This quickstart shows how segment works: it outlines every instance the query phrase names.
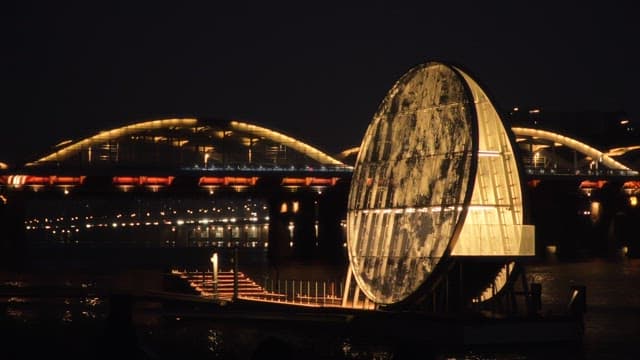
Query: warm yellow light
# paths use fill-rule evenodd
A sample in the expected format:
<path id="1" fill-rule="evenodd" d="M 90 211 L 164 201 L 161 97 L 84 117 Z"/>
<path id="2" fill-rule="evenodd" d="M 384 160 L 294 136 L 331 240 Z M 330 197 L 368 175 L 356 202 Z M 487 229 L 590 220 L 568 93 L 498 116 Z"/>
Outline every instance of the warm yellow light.
<path id="1" fill-rule="evenodd" d="M 293 203 L 292 201 L 292 211 L 293 213 L 297 213 L 299 209 L 299 203 L 298 201 L 294 201 Z"/>
<path id="2" fill-rule="evenodd" d="M 269 129 L 246 123 L 235 121 L 230 122 L 231 127 L 235 130 L 246 132 L 256 136 L 257 137 L 264 137 L 278 143 L 282 143 L 295 150 L 300 152 L 321 163 L 331 165 L 345 165 L 344 163 L 328 155 L 316 148 L 291 137 Z"/>
<path id="3" fill-rule="evenodd" d="M 636 145 L 632 146 L 624 147 L 613 148 L 608 151 L 607 155 L 611 157 L 612 156 L 619 156 L 623 155 L 628 152 L 640 149 L 640 145 Z"/>
<path id="4" fill-rule="evenodd" d="M 620 123 L 622 125 L 628 124 L 629 122 L 629 120 L 628 120 L 624 119 L 626 120 L 621 120 Z"/>
<path id="5" fill-rule="evenodd" d="M 499 151 L 489 150 L 480 150 L 479 149 L 478 154 L 480 157 L 498 157 L 501 155 Z"/>
<path id="6" fill-rule="evenodd" d="M 527 128 L 513 127 L 512 130 L 516 136 L 529 136 L 535 138 L 539 138 L 554 141 L 586 155 L 594 159 L 602 159 L 602 163 L 610 169 L 619 170 L 631 170 L 630 168 L 616 161 L 607 155 L 596 149 L 574 139 L 555 133 L 543 130 Z"/>
<path id="7" fill-rule="evenodd" d="M 34 162 L 25 165 L 32 166 L 38 163 L 42 162 L 66 159 L 67 157 L 80 151 L 84 148 L 88 148 L 93 144 L 98 144 L 106 142 L 111 139 L 139 132 L 143 130 L 165 128 L 173 126 L 192 126 L 197 123 L 197 119 L 170 119 L 149 121 L 137 123 L 106 131 L 102 131 L 92 137 L 86 138 L 77 142 L 65 144 L 57 151 L 39 159 Z"/>
<path id="8" fill-rule="evenodd" d="M 597 201 L 593 201 L 590 205 L 590 217 L 592 221 L 594 223 L 598 221 L 600 217 L 601 204 Z"/>
<path id="9" fill-rule="evenodd" d="M 360 147 L 359 146 L 357 147 L 353 147 L 345 150 L 336 156 L 339 159 L 344 159 L 349 156 L 355 154 L 357 154 L 359 151 Z"/>
<path id="10" fill-rule="evenodd" d="M 638 204 L 638 197 L 634 195 L 632 196 L 630 196 L 629 201 L 631 207 L 636 207 Z"/>
<path id="11" fill-rule="evenodd" d="M 69 139 L 67 140 L 62 141 L 54 146 L 55 148 L 63 146 L 69 144 L 73 142 L 74 141 Z"/>
<path id="12" fill-rule="evenodd" d="M 281 205 L 280 209 L 280 213 L 286 213 L 288 210 L 287 204 L 284 201 Z"/>

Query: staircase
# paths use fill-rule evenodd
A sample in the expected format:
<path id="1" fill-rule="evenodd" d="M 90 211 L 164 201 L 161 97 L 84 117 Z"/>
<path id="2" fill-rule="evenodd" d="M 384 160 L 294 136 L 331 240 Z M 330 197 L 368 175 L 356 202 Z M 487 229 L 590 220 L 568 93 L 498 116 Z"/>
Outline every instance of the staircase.
<path id="1" fill-rule="evenodd" d="M 284 300 L 284 295 L 266 291 L 265 289 L 256 283 L 242 272 L 238 272 L 238 297 L 243 298 L 251 298 L 276 301 Z M 173 270 L 172 273 L 187 281 L 193 289 L 197 291 L 201 296 L 210 297 L 214 297 L 213 280 L 213 274 L 210 272 L 185 272 Z M 218 271 L 217 299 L 232 300 L 234 291 L 234 275 L 233 271 Z"/>

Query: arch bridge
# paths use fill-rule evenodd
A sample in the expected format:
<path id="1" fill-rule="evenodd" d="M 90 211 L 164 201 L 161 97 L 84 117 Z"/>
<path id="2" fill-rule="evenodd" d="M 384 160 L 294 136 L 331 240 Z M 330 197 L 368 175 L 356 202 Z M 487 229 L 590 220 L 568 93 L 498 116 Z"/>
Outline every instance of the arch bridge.
<path id="1" fill-rule="evenodd" d="M 280 254 L 301 253 L 306 254 L 323 245 L 342 249 L 338 240 L 328 246 L 328 239 L 341 239 L 340 220 L 343 213 L 342 207 L 353 168 L 309 144 L 284 133 L 246 122 L 212 119 L 174 118 L 140 122 L 104 131 L 76 141 L 67 140 L 57 144 L 51 152 L 20 167 L 0 169 L 0 191 L 4 202 L 29 204 L 25 216 L 27 235 L 37 233 L 37 241 L 48 244 L 75 244 L 83 233 L 96 232 L 99 226 L 115 231 L 127 230 L 137 236 L 141 233 L 135 227 L 164 229 L 152 232 L 164 239 L 161 246 L 224 246 L 241 240 L 247 246 L 267 247 L 267 238 L 273 240 L 268 249 Z M 60 208 L 67 215 L 51 213 L 54 208 Z"/>
<path id="2" fill-rule="evenodd" d="M 0 167 L 0 199 L 4 204 L 10 197 L 59 199 L 108 194 L 114 198 L 161 196 L 174 194 L 200 196 L 211 194 L 241 197 L 267 196 L 270 200 L 269 221 L 273 225 L 268 232 L 278 232 L 283 239 L 283 247 L 288 247 L 290 238 L 303 236 L 318 238 L 317 219 L 339 225 L 326 236 L 337 237 L 343 241 L 345 202 L 358 148 L 352 148 L 336 156 L 332 156 L 307 143 L 278 131 L 245 122 L 210 119 L 176 118 L 141 122 L 104 131 L 76 141 L 67 140 L 60 143 L 49 153 L 18 168 Z M 603 151 L 564 135 L 539 129 L 513 127 L 513 131 L 524 166 L 524 178 L 531 188 L 542 182 L 569 182 L 593 200 L 606 184 L 616 182 L 627 195 L 630 204 L 637 204 L 640 193 L 640 179 L 637 171 L 618 159 L 638 151 L 634 146 Z M 299 222 L 305 212 L 301 208 L 315 215 L 306 216 L 305 225 L 291 228 L 291 223 Z M 318 200 L 324 200 L 323 211 L 317 211 Z M 585 207 L 585 212 L 591 217 L 594 210 Z M 246 219 L 257 218 L 249 213 Z M 204 219 L 193 219 L 194 224 Z M 183 220 L 190 221 L 191 214 Z M 224 235 L 231 239 L 235 235 Z"/>

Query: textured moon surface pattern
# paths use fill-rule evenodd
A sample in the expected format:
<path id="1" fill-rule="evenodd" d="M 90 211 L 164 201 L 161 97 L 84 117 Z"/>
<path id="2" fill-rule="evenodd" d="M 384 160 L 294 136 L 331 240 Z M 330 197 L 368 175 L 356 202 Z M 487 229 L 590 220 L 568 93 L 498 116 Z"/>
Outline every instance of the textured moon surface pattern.
<path id="1" fill-rule="evenodd" d="M 366 132 L 354 170 L 348 202 L 348 251 L 354 277 L 364 293 L 376 303 L 389 304 L 403 300 L 425 282 L 443 256 L 453 237 L 461 215 L 471 176 L 473 139 L 473 127 L 476 121 L 472 98 L 465 87 L 462 76 L 452 68 L 438 63 L 427 63 L 409 70 L 391 89 L 381 104 Z"/>

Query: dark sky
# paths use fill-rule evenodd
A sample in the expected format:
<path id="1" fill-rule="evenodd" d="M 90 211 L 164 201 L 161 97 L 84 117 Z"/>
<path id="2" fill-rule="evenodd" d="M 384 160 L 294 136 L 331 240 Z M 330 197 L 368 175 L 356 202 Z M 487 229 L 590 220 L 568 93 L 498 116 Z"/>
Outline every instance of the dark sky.
<path id="1" fill-rule="evenodd" d="M 238 119 L 278 129 L 333 153 L 358 144 L 378 105 L 394 82 L 413 66 L 432 59 L 451 61 L 463 66 L 484 85 L 498 107 L 505 109 L 515 106 L 574 111 L 588 110 L 625 111 L 634 119 L 640 119 L 639 16 L 630 3 L 604 1 L 587 4 L 583 1 L 515 1 L 500 5 L 473 6 L 447 0 L 443 6 L 433 2 L 368 1 L 348 4 L 336 1 L 261 2 L 213 1 L 201 2 L 103 2 L 41 2 L 19 1 L 1 4 L 1 77 L 3 114 L 0 161 L 11 162 L 34 157 L 63 139 L 75 139 L 127 123 L 173 116 L 193 116 Z"/>

